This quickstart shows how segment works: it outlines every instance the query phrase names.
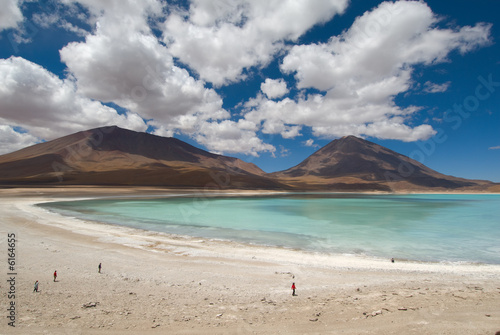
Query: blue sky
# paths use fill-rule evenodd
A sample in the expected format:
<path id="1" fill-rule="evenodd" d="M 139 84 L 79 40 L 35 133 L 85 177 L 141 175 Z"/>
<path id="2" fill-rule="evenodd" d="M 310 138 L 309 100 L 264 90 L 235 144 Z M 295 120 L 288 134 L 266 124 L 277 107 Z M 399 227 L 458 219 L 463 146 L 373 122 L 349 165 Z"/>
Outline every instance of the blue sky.
<path id="1" fill-rule="evenodd" d="M 331 140 L 347 135 L 359 136 L 411 157 L 440 172 L 465 178 L 484 179 L 500 182 L 500 46 L 499 4 L 495 1 L 426 1 L 296 0 L 132 1 L 113 0 L 104 2 L 96 0 L 32 1 L 0 0 L 0 130 L 0 153 L 7 153 L 38 142 L 49 140 L 81 130 L 114 124 L 129 129 L 178 138 L 210 151 L 240 158 L 256 164 L 267 172 L 282 170 L 297 164 Z"/>

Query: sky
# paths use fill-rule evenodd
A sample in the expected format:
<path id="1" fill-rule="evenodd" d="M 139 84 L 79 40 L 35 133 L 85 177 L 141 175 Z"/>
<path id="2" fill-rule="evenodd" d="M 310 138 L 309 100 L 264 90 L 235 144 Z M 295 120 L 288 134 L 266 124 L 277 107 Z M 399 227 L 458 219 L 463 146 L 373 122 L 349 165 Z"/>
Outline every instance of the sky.
<path id="1" fill-rule="evenodd" d="M 205 0 L 180 1 L 150 0 L 62 0 L 58 1 L 0 0 L 0 155 L 82 130 L 112 125 L 162 136 L 172 136 L 209 151 L 239 158 L 257 165 L 268 173 L 293 167 L 330 141 L 348 135 L 361 137 L 413 158 L 442 173 L 467 178 L 500 181 L 500 4 L 493 0 L 376 1 L 372 0 Z"/>

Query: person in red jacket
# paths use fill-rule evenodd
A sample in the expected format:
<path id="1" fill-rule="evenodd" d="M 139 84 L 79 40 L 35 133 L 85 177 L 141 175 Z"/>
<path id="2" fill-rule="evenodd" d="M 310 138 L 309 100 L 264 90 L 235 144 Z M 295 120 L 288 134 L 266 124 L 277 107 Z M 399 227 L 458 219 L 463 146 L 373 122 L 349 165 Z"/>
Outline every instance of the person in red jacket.
<path id="1" fill-rule="evenodd" d="M 295 292 L 296 288 L 295 283 L 292 283 L 291 290 L 292 288 L 292 296 L 295 296 Z"/>
<path id="2" fill-rule="evenodd" d="M 54 283 L 56 281 L 57 275 L 57 271 L 54 271 Z"/>

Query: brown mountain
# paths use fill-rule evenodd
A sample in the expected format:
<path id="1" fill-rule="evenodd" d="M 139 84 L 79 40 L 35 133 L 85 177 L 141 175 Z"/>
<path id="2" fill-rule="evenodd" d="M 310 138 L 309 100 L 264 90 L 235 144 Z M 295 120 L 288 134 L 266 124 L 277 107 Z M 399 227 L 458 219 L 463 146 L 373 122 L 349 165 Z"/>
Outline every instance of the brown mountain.
<path id="1" fill-rule="evenodd" d="M 0 157 L 0 184 L 34 184 L 87 185 L 142 185 L 215 188 L 254 188 L 273 189 L 286 187 L 267 177 L 263 171 L 255 165 L 236 158 L 213 154 L 190 145 L 180 140 L 127 130 L 114 126 L 93 129 L 76 133 L 51 141 L 35 145 Z"/>
<path id="2" fill-rule="evenodd" d="M 272 176 L 281 182 L 296 188 L 307 189 L 349 190 L 412 191 L 423 190 L 427 191 L 436 190 L 469 190 L 473 191 L 484 190 L 495 185 L 487 181 L 468 180 L 441 174 L 408 157 L 371 142 L 352 136 L 347 136 L 331 142 L 313 154 L 296 166 L 284 171 L 273 173 Z"/>
<path id="3" fill-rule="evenodd" d="M 0 185 L 127 185 L 214 188 L 306 190 L 351 191 L 480 191 L 498 192 L 500 185 L 486 181 L 468 180 L 441 174 L 409 158 L 374 143 L 352 136 L 347 136 L 329 143 L 296 166 L 284 171 L 267 174 L 255 165 L 236 158 L 213 154 L 190 145 L 180 140 L 127 130 L 112 126 L 83 131 L 51 141 L 35 145 L 0 157 Z"/>

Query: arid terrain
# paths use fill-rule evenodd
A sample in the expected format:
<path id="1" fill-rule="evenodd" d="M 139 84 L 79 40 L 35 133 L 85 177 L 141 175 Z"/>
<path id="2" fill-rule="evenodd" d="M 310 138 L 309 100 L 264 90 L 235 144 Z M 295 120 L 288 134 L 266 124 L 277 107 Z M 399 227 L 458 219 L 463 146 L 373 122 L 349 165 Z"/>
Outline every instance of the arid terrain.
<path id="1" fill-rule="evenodd" d="M 278 248 L 269 248 L 233 243 L 167 235 L 79 220 L 52 213 L 32 205 L 41 202 L 62 199 L 109 195 L 158 194 L 164 192 L 158 189 L 71 188 L 55 189 L 1 189 L 1 247 L 7 250 L 7 233 L 16 233 L 16 328 L 8 327 L 6 281 L 2 279 L 0 307 L 3 312 L 0 334 L 135 334 L 139 333 L 208 334 L 463 334 L 493 334 L 500 329 L 500 267 L 492 265 L 469 265 L 422 263 L 367 259 L 356 257 L 315 254 Z M 297 296 L 291 296 L 291 286 L 294 281 L 297 287 Z M 5 251 L 2 257 L 5 278 L 7 264 Z M 33 283 L 39 280 L 39 292 L 33 292 Z M 102 263 L 102 272 L 98 273 L 98 263 Z M 59 275 L 53 282 L 54 269 Z"/>

